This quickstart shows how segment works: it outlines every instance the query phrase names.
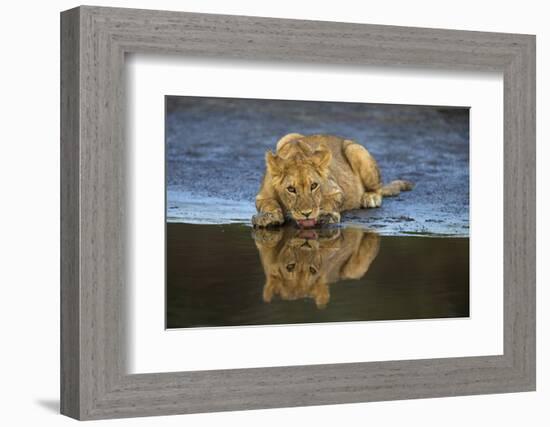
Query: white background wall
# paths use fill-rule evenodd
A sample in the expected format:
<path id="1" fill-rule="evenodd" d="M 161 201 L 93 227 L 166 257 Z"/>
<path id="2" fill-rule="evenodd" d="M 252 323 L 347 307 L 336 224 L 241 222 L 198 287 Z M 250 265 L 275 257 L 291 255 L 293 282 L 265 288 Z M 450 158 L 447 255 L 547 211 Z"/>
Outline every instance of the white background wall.
<path id="1" fill-rule="evenodd" d="M 0 68 L 0 195 L 0 266 L 2 345 L 0 352 L 2 371 L 0 378 L 1 409 L 0 420 L 3 425 L 67 425 L 74 421 L 58 415 L 59 351 L 59 17 L 59 11 L 76 6 L 78 1 L 3 2 L 1 18 L 2 62 Z M 249 0 L 127 1 L 95 1 L 99 5 L 310 19 L 537 34 L 538 78 L 537 122 L 538 127 L 538 391 L 534 393 L 448 398 L 240 412 L 109 421 L 105 424 L 126 426 L 165 425 L 212 426 L 216 425 L 265 426 L 312 424 L 317 426 L 352 425 L 462 426 L 488 424 L 502 426 L 542 426 L 550 423 L 550 373 L 547 362 L 550 338 L 548 334 L 548 289 L 543 288 L 550 278 L 543 265 L 549 256 L 548 237 L 549 196 L 547 184 L 550 174 L 550 168 L 544 166 L 549 160 L 549 125 L 543 121 L 550 115 L 548 80 L 550 73 L 550 27 L 544 1 L 474 1 L 466 0 L 451 2 L 415 0 L 363 2 L 348 0 L 332 2 L 286 0 L 268 1 Z"/>

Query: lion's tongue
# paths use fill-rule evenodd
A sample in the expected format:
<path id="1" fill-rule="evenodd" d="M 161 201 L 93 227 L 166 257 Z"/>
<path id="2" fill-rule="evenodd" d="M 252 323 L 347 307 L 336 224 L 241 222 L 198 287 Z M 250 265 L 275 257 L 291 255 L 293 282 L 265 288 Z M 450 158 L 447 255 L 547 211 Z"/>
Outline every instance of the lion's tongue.
<path id="1" fill-rule="evenodd" d="M 298 225 L 303 228 L 306 228 L 315 226 L 316 222 L 316 220 L 314 219 L 307 219 L 305 220 L 297 220 Z"/>

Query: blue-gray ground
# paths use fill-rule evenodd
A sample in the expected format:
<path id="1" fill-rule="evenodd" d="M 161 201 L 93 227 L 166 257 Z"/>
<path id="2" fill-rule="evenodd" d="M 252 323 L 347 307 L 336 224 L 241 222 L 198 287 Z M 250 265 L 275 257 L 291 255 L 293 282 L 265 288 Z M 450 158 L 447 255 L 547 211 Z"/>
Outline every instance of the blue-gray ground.
<path id="1" fill-rule="evenodd" d="M 467 108 L 400 106 L 372 104 L 234 99 L 190 97 L 166 97 L 166 139 L 167 221 L 172 222 L 215 224 L 235 222 L 249 224 L 251 216 L 255 213 L 254 202 L 264 171 L 264 155 L 267 150 L 273 150 L 278 139 L 291 131 L 305 134 L 328 133 L 355 140 L 365 146 L 378 161 L 385 182 L 397 179 L 408 179 L 416 184 L 414 190 L 393 198 L 385 198 L 381 208 L 351 211 L 343 215 L 343 223 L 359 224 L 385 235 L 404 235 L 411 234 L 469 236 L 469 112 Z"/>

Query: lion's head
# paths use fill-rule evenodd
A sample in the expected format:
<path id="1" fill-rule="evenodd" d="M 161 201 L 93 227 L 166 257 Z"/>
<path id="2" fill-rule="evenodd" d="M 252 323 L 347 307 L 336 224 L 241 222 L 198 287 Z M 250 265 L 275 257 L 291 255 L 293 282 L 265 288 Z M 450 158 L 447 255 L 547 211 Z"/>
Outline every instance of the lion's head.
<path id="1" fill-rule="evenodd" d="M 328 304 L 330 297 L 329 285 L 343 280 L 358 279 L 364 276 L 378 252 L 380 237 L 375 233 L 353 228 L 344 228 L 297 229 L 291 226 L 275 229 L 253 229 L 253 237 L 259 252 L 266 279 L 263 291 L 264 302 L 270 302 L 277 297 L 283 300 L 313 299 L 318 308 L 323 308 Z"/>
<path id="2" fill-rule="evenodd" d="M 322 258 L 323 246 L 339 235 L 339 230 L 323 230 L 323 237 L 315 230 L 305 230 L 283 233 L 282 239 L 266 272 L 266 281 L 263 293 L 264 301 L 269 302 L 275 296 L 279 296 L 282 300 L 313 299 L 318 308 L 324 308 L 327 304 L 330 297 L 326 274 L 329 267 Z"/>
<path id="3" fill-rule="evenodd" d="M 306 145 L 298 144 L 291 146 L 289 144 L 287 149 L 277 153 L 267 152 L 266 157 L 266 167 L 272 179 L 273 186 L 288 215 L 302 227 L 313 227 L 317 222 L 319 217 L 322 198 L 322 188 L 326 185 L 332 153 L 326 146 L 321 145 L 314 150 Z"/>

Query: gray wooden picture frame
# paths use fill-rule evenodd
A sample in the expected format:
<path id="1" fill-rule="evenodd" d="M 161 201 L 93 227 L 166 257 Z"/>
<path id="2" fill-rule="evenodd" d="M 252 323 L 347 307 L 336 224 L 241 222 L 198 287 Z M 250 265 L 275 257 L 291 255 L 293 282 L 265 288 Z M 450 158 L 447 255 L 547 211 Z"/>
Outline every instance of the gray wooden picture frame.
<path id="1" fill-rule="evenodd" d="M 235 410 L 526 391 L 535 389 L 535 36 L 526 35 L 446 30 L 126 9 L 81 6 L 61 13 L 61 413 L 81 420 Z M 407 66 L 459 70 L 490 70 L 504 73 L 504 260 L 503 355 L 490 356 L 166 373 L 128 375 L 126 371 L 125 290 L 127 273 L 125 208 L 126 176 L 124 60 L 127 53 L 157 53 L 205 57 L 254 59 L 327 64 Z"/>

